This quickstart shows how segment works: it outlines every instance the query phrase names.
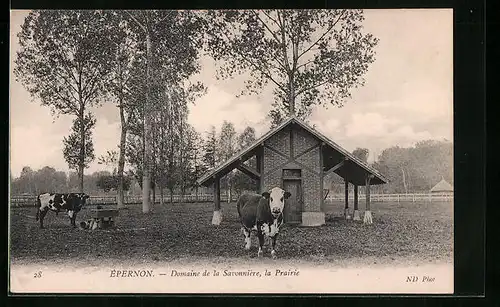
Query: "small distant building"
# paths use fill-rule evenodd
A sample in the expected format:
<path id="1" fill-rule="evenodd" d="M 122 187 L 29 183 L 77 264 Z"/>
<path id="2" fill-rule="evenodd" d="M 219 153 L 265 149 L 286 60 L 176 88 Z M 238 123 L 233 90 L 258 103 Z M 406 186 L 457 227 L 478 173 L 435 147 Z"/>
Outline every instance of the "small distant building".
<path id="1" fill-rule="evenodd" d="M 430 192 L 433 193 L 451 193 L 453 192 L 453 188 L 452 185 L 442 178 L 442 180 L 435 185 L 435 186 L 431 188 Z"/>
<path id="2" fill-rule="evenodd" d="M 214 213 L 212 224 L 219 225 L 222 218 L 220 210 L 220 178 L 234 169 L 238 169 L 258 182 L 258 192 L 262 193 L 273 187 L 281 187 L 292 194 L 285 205 L 284 219 L 286 223 L 307 226 L 317 226 L 325 224 L 324 199 L 324 177 L 333 172 L 344 178 L 345 186 L 345 211 L 346 218 L 350 218 L 348 203 L 348 183 L 354 184 L 354 219 L 359 221 L 358 200 L 358 186 L 366 186 L 366 205 L 364 222 L 370 224 L 372 221 L 370 209 L 370 185 L 378 185 L 389 182 L 383 175 L 299 119 L 294 116 L 284 121 L 281 125 L 271 130 L 242 151 L 198 179 L 198 184 L 207 187 L 212 186 L 214 190 Z M 258 165 L 255 169 L 243 164 L 247 160 L 255 156 Z"/>

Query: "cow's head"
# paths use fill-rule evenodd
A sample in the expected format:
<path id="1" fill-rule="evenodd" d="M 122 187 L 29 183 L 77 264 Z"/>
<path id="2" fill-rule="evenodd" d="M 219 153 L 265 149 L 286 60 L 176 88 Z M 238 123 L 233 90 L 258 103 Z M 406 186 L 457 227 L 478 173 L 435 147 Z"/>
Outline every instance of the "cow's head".
<path id="1" fill-rule="evenodd" d="M 77 197 L 77 209 L 78 211 L 85 205 L 86 201 L 90 196 L 84 193 L 80 193 L 76 195 Z"/>
<path id="2" fill-rule="evenodd" d="M 274 217 L 276 217 L 283 212 L 285 201 L 285 199 L 289 198 L 291 194 L 282 189 L 278 187 L 273 188 L 267 192 L 262 193 L 262 196 L 267 199 L 269 199 L 270 210 Z"/>

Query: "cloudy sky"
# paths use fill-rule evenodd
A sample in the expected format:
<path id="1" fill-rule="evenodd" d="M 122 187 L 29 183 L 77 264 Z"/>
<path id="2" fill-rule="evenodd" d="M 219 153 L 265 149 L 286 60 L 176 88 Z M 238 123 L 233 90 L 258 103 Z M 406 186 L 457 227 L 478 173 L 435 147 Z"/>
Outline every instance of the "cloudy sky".
<path id="1" fill-rule="evenodd" d="M 364 87 L 353 90 L 351 99 L 341 108 L 316 109 L 309 120 L 323 133 L 351 152 L 357 147 L 364 147 L 370 150 L 369 160 L 373 162 L 383 149 L 393 145 L 410 146 L 419 140 L 432 139 L 453 139 L 453 37 L 452 10 L 427 10 L 365 10 L 364 29 L 380 39 L 376 59 L 365 76 L 366 82 Z M 12 74 L 13 62 L 18 45 L 17 35 L 28 11 L 11 11 L 11 71 L 10 94 L 10 165 L 13 176 L 18 176 L 23 166 L 29 166 L 36 170 L 47 165 L 60 170 L 69 171 L 62 154 L 62 139 L 69 134 L 72 118 L 67 116 L 54 118 L 47 107 L 42 107 L 38 101 L 32 99 L 23 86 L 15 81 Z M 202 72 L 197 78 L 203 81 L 208 88 L 207 94 L 190 106 L 189 122 L 202 134 L 212 125 L 219 128 L 224 120 L 232 121 L 239 133 L 248 125 L 255 127 L 258 135 L 265 133 L 269 126 L 266 119 L 272 100 L 269 89 L 256 96 L 235 97 L 242 89 L 244 79 L 240 77 L 231 80 L 219 81 L 214 78 L 216 65 L 209 59 L 202 59 Z M 118 147 L 120 127 L 118 109 L 110 102 L 95 110 L 97 122 L 94 134 L 94 144 L 96 157 Z M 86 172 L 101 170 L 102 166 L 94 162 Z"/>

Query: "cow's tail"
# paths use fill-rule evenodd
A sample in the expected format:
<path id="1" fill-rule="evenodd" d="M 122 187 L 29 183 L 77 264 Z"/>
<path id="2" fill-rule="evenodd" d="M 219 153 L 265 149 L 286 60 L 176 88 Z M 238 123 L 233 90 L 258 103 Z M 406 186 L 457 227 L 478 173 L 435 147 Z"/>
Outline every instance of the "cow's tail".
<path id="1" fill-rule="evenodd" d="M 40 196 L 38 195 L 35 205 L 36 209 L 36 221 L 40 220 L 39 219 L 40 209 L 41 205 Z"/>

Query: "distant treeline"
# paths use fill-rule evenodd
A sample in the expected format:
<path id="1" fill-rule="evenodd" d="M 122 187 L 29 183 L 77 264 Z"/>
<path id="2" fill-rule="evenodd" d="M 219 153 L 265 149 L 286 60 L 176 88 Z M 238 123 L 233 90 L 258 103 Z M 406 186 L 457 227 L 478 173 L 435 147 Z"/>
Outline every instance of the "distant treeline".
<path id="1" fill-rule="evenodd" d="M 418 142 L 412 147 L 403 147 L 395 146 L 385 149 L 371 165 L 389 179 L 389 183 L 374 187 L 376 193 L 411 193 L 428 192 L 436 184 L 443 179 L 453 185 L 453 143 L 447 140 L 426 140 Z M 327 182 L 331 182 L 330 192 L 341 193 L 343 190 L 343 179 L 334 174 Z M 358 148 L 353 153 L 366 162 L 367 149 L 362 149 Z M 366 157 L 362 152 L 366 150 Z"/>
<path id="2" fill-rule="evenodd" d="M 438 182 L 443 178 L 453 185 L 453 144 L 449 141 L 428 140 L 419 142 L 411 147 L 404 148 L 396 146 L 384 149 L 375 162 L 370 164 L 390 180 L 388 184 L 374 187 L 374 193 L 404 193 L 427 192 Z M 247 127 L 241 134 L 237 133 L 232 123 L 225 121 L 219 131 L 213 126 L 207 133 L 204 138 L 197 136 L 195 146 L 190 146 L 189 155 L 178 155 L 183 156 L 181 168 L 176 168 L 174 172 L 163 180 L 170 180 L 168 192 L 181 195 L 198 193 L 200 194 L 211 193 L 211 188 L 197 187 L 196 181 L 203 173 L 225 161 L 240 150 L 251 144 L 256 139 L 255 130 L 251 127 Z M 57 191 L 78 191 L 79 179 L 76 172 L 66 173 L 47 166 L 35 171 L 26 165 L 18 178 L 14 178 L 11 174 L 11 194 L 15 195 Z M 118 182 L 115 172 L 101 171 L 84 176 L 84 189 L 87 193 L 96 194 L 116 193 Z M 246 190 L 255 191 L 257 187 L 255 181 L 239 171 L 235 170 L 221 179 L 221 186 L 223 193 L 232 193 L 237 195 Z M 132 169 L 124 179 L 124 189 L 130 195 L 141 195 L 141 184 L 140 177 Z M 334 174 L 326 178 L 325 188 L 330 189 L 330 193 L 342 193 L 344 188 L 342 178 Z M 368 155 L 368 150 L 364 148 L 358 148 L 352 153 L 366 162 Z M 164 194 L 155 182 L 159 177 L 153 176 L 154 194 Z M 251 166 L 255 166 L 254 158 L 246 162 Z"/>
<path id="3" fill-rule="evenodd" d="M 19 177 L 15 178 L 11 177 L 11 195 L 34 195 L 45 192 L 78 192 L 79 188 L 79 178 L 77 172 L 70 172 L 69 177 L 65 171 L 58 171 L 52 167 L 46 166 L 41 169 L 35 171 L 29 167 L 24 167 Z M 106 171 L 99 171 L 84 176 L 84 186 L 85 192 L 94 195 L 115 195 L 117 186 L 116 177 L 112 172 Z M 132 176 L 126 176 L 124 187 L 127 195 L 141 195 L 141 190 L 139 182 Z M 208 189 L 204 188 L 199 188 L 199 194 L 209 193 Z M 173 194 L 181 194 L 180 189 L 175 189 Z M 194 191 L 189 190 L 187 194 L 194 193 Z"/>

